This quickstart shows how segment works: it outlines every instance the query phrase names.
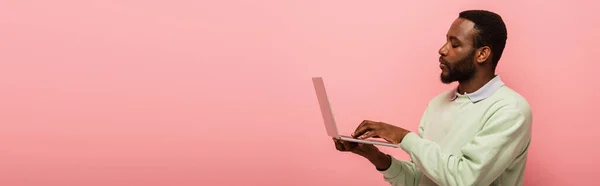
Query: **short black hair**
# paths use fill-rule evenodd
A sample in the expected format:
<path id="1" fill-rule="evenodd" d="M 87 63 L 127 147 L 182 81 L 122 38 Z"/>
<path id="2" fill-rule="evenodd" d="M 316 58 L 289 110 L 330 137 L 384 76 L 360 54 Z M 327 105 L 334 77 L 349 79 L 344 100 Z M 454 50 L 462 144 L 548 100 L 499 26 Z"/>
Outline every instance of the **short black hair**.
<path id="1" fill-rule="evenodd" d="M 506 44 L 507 36 L 507 30 L 504 22 L 500 15 L 496 13 L 486 10 L 466 10 L 459 13 L 459 17 L 469 20 L 475 23 L 475 29 L 477 30 L 477 34 L 474 40 L 474 47 L 479 48 L 479 47 L 488 46 L 492 49 L 492 57 L 493 67 L 495 68 L 502 55 L 504 49 Z"/>

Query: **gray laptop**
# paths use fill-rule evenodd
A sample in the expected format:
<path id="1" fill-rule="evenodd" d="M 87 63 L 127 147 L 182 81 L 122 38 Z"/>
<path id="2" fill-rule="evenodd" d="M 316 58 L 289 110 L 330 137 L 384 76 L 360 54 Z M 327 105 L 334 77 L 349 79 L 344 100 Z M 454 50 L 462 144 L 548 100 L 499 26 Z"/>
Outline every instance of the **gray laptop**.
<path id="1" fill-rule="evenodd" d="M 325 126 L 326 131 L 329 136 L 337 139 L 346 141 L 376 145 L 394 147 L 398 148 L 399 144 L 390 143 L 386 141 L 380 140 L 375 140 L 365 139 L 363 140 L 354 138 L 350 136 L 340 135 L 338 131 L 333 113 L 329 101 L 326 91 L 323 79 L 322 77 L 313 77 L 312 79 L 320 107 Z"/>

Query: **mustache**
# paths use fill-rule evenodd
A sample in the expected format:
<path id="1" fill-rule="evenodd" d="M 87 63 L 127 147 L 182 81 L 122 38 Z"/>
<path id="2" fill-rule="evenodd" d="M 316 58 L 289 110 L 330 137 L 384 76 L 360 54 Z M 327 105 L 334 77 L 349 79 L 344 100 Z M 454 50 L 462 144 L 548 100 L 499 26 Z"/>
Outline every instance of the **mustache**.
<path id="1" fill-rule="evenodd" d="M 449 67 L 450 66 L 448 61 L 446 60 L 441 56 L 439 58 L 439 62 Z"/>

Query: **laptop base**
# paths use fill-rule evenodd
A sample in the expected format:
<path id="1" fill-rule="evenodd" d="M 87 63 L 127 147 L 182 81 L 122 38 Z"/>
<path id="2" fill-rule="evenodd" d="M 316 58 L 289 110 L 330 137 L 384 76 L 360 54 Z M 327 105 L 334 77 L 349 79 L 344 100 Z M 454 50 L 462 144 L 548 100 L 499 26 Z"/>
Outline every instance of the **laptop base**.
<path id="1" fill-rule="evenodd" d="M 340 140 L 352 142 L 368 144 L 384 146 L 392 147 L 397 148 L 401 147 L 400 146 L 400 144 L 393 144 L 389 142 L 385 141 L 375 140 L 363 139 L 359 139 L 353 138 L 349 136 L 339 136 L 338 139 Z"/>

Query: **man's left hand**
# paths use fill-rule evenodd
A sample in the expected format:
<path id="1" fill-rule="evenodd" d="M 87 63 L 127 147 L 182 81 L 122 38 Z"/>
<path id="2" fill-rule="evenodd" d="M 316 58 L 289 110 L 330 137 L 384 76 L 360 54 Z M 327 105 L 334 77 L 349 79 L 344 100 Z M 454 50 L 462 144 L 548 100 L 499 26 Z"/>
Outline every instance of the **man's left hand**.
<path id="1" fill-rule="evenodd" d="M 392 143 L 397 144 L 401 143 L 403 138 L 411 131 L 399 127 L 382 122 L 378 122 L 366 120 L 360 124 L 352 135 L 352 137 L 361 139 L 365 139 L 373 137 L 376 138 L 382 138 L 387 141 Z"/>

